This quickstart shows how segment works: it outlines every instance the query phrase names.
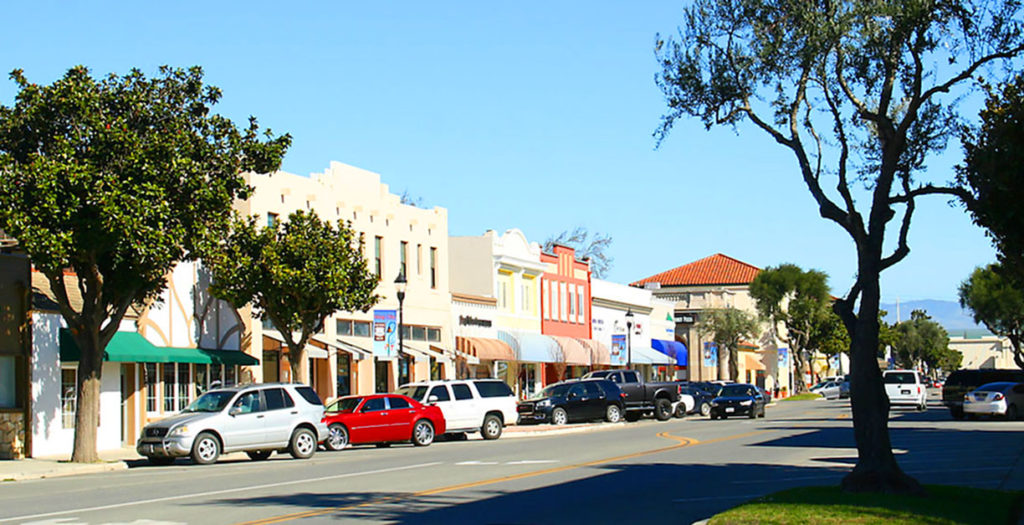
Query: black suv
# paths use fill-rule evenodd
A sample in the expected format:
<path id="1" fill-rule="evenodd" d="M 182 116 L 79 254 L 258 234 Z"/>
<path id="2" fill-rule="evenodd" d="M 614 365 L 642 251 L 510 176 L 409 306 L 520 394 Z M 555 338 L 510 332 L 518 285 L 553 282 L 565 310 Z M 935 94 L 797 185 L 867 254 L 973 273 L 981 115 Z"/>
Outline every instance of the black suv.
<path id="1" fill-rule="evenodd" d="M 572 421 L 584 421 L 604 419 L 609 422 L 617 422 L 622 419 L 625 407 L 621 391 L 615 383 L 607 380 L 569 380 L 550 385 L 528 400 L 518 403 L 519 422 L 549 422 L 556 425 L 562 425 Z"/>
<path id="2" fill-rule="evenodd" d="M 765 408 L 768 401 L 766 397 L 757 386 L 749 384 L 729 384 L 724 386 L 712 402 L 710 414 L 711 419 L 725 419 L 730 416 L 739 415 L 746 415 L 752 419 L 756 417 L 765 417 Z"/>
<path id="3" fill-rule="evenodd" d="M 1005 382 L 1024 383 L 1024 370 L 1004 369 L 963 369 L 952 372 L 947 378 L 942 388 L 943 403 L 948 407 L 953 418 L 958 419 L 964 419 L 963 403 L 964 395 L 982 385 L 994 382 Z"/>

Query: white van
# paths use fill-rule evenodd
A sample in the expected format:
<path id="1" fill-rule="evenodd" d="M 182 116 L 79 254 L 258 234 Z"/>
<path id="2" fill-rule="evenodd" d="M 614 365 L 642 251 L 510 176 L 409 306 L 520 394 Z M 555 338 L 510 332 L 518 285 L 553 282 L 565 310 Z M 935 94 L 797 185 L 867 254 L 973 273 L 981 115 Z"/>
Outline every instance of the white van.
<path id="1" fill-rule="evenodd" d="M 926 408 L 926 399 L 927 393 L 923 378 L 916 370 L 885 370 L 883 374 L 883 381 L 886 393 L 890 402 L 890 406 L 912 406 L 923 412 Z"/>
<path id="2" fill-rule="evenodd" d="M 518 416 L 516 397 L 508 385 L 499 380 L 489 379 L 433 381 L 402 385 L 395 393 L 405 395 L 422 403 L 436 405 L 441 409 L 446 421 L 447 433 L 458 434 L 480 432 L 482 437 L 489 440 L 499 438 L 505 425 L 516 424 Z"/>

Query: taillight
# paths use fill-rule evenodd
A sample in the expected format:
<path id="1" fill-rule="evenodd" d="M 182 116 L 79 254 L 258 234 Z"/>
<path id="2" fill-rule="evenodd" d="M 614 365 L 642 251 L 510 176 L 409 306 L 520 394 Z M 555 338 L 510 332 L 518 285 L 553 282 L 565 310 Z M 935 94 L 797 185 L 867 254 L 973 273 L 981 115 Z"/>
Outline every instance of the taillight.
<path id="1" fill-rule="evenodd" d="M 997 393 L 993 396 L 993 400 L 995 401 L 999 401 L 1004 399 L 1004 398 L 1003 394 L 999 393 Z"/>
<path id="2" fill-rule="evenodd" d="M 620 392 L 620 398 L 626 398 L 627 396 L 628 395 L 624 392 Z"/>

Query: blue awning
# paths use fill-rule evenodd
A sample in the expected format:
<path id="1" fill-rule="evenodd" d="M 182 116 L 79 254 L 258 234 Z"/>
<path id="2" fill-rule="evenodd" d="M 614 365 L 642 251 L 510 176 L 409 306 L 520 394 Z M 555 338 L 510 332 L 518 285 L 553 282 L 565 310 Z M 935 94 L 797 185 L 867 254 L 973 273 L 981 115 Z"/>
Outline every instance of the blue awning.
<path id="1" fill-rule="evenodd" d="M 674 365 L 674 360 L 668 356 L 654 350 L 650 347 L 646 347 L 638 346 L 631 349 L 631 358 L 633 363 L 642 364 L 648 364 L 661 366 L 670 365 Z"/>
<path id="2" fill-rule="evenodd" d="M 561 348 L 555 340 L 545 335 L 526 332 L 498 330 L 497 333 L 498 339 L 508 344 L 515 353 L 517 360 L 525 362 L 552 363 L 564 362 Z"/>
<path id="3" fill-rule="evenodd" d="M 665 355 L 674 359 L 677 366 L 687 366 L 688 362 L 688 351 L 685 345 L 679 342 L 663 340 L 652 339 L 652 348 Z"/>

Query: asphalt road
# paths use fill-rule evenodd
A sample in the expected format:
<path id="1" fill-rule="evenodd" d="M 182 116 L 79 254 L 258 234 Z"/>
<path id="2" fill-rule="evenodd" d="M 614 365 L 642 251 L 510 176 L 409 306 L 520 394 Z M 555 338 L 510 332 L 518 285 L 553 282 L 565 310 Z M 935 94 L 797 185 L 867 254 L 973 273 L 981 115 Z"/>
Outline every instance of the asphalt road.
<path id="1" fill-rule="evenodd" d="M 429 447 L 396 446 L 386 449 L 358 447 L 335 453 L 320 452 L 311 460 L 297 461 L 280 454 L 265 462 L 227 461 L 211 466 L 195 466 L 183 461 L 171 467 L 152 467 L 141 461 L 128 471 L 0 484 L 0 523 L 275 523 L 300 519 L 309 523 L 353 521 L 399 523 L 632 523 L 642 521 L 692 523 L 753 497 L 791 486 L 836 484 L 856 461 L 848 403 L 839 401 L 782 402 L 768 409 L 767 419 L 641 421 L 595 432 L 501 440 L 434 443 Z M 953 421 L 933 397 L 928 412 L 894 412 L 890 425 L 893 443 L 903 468 L 923 482 L 968 485 L 987 488 L 1024 489 L 1009 473 L 1024 454 L 1024 422 L 988 421 Z"/>

